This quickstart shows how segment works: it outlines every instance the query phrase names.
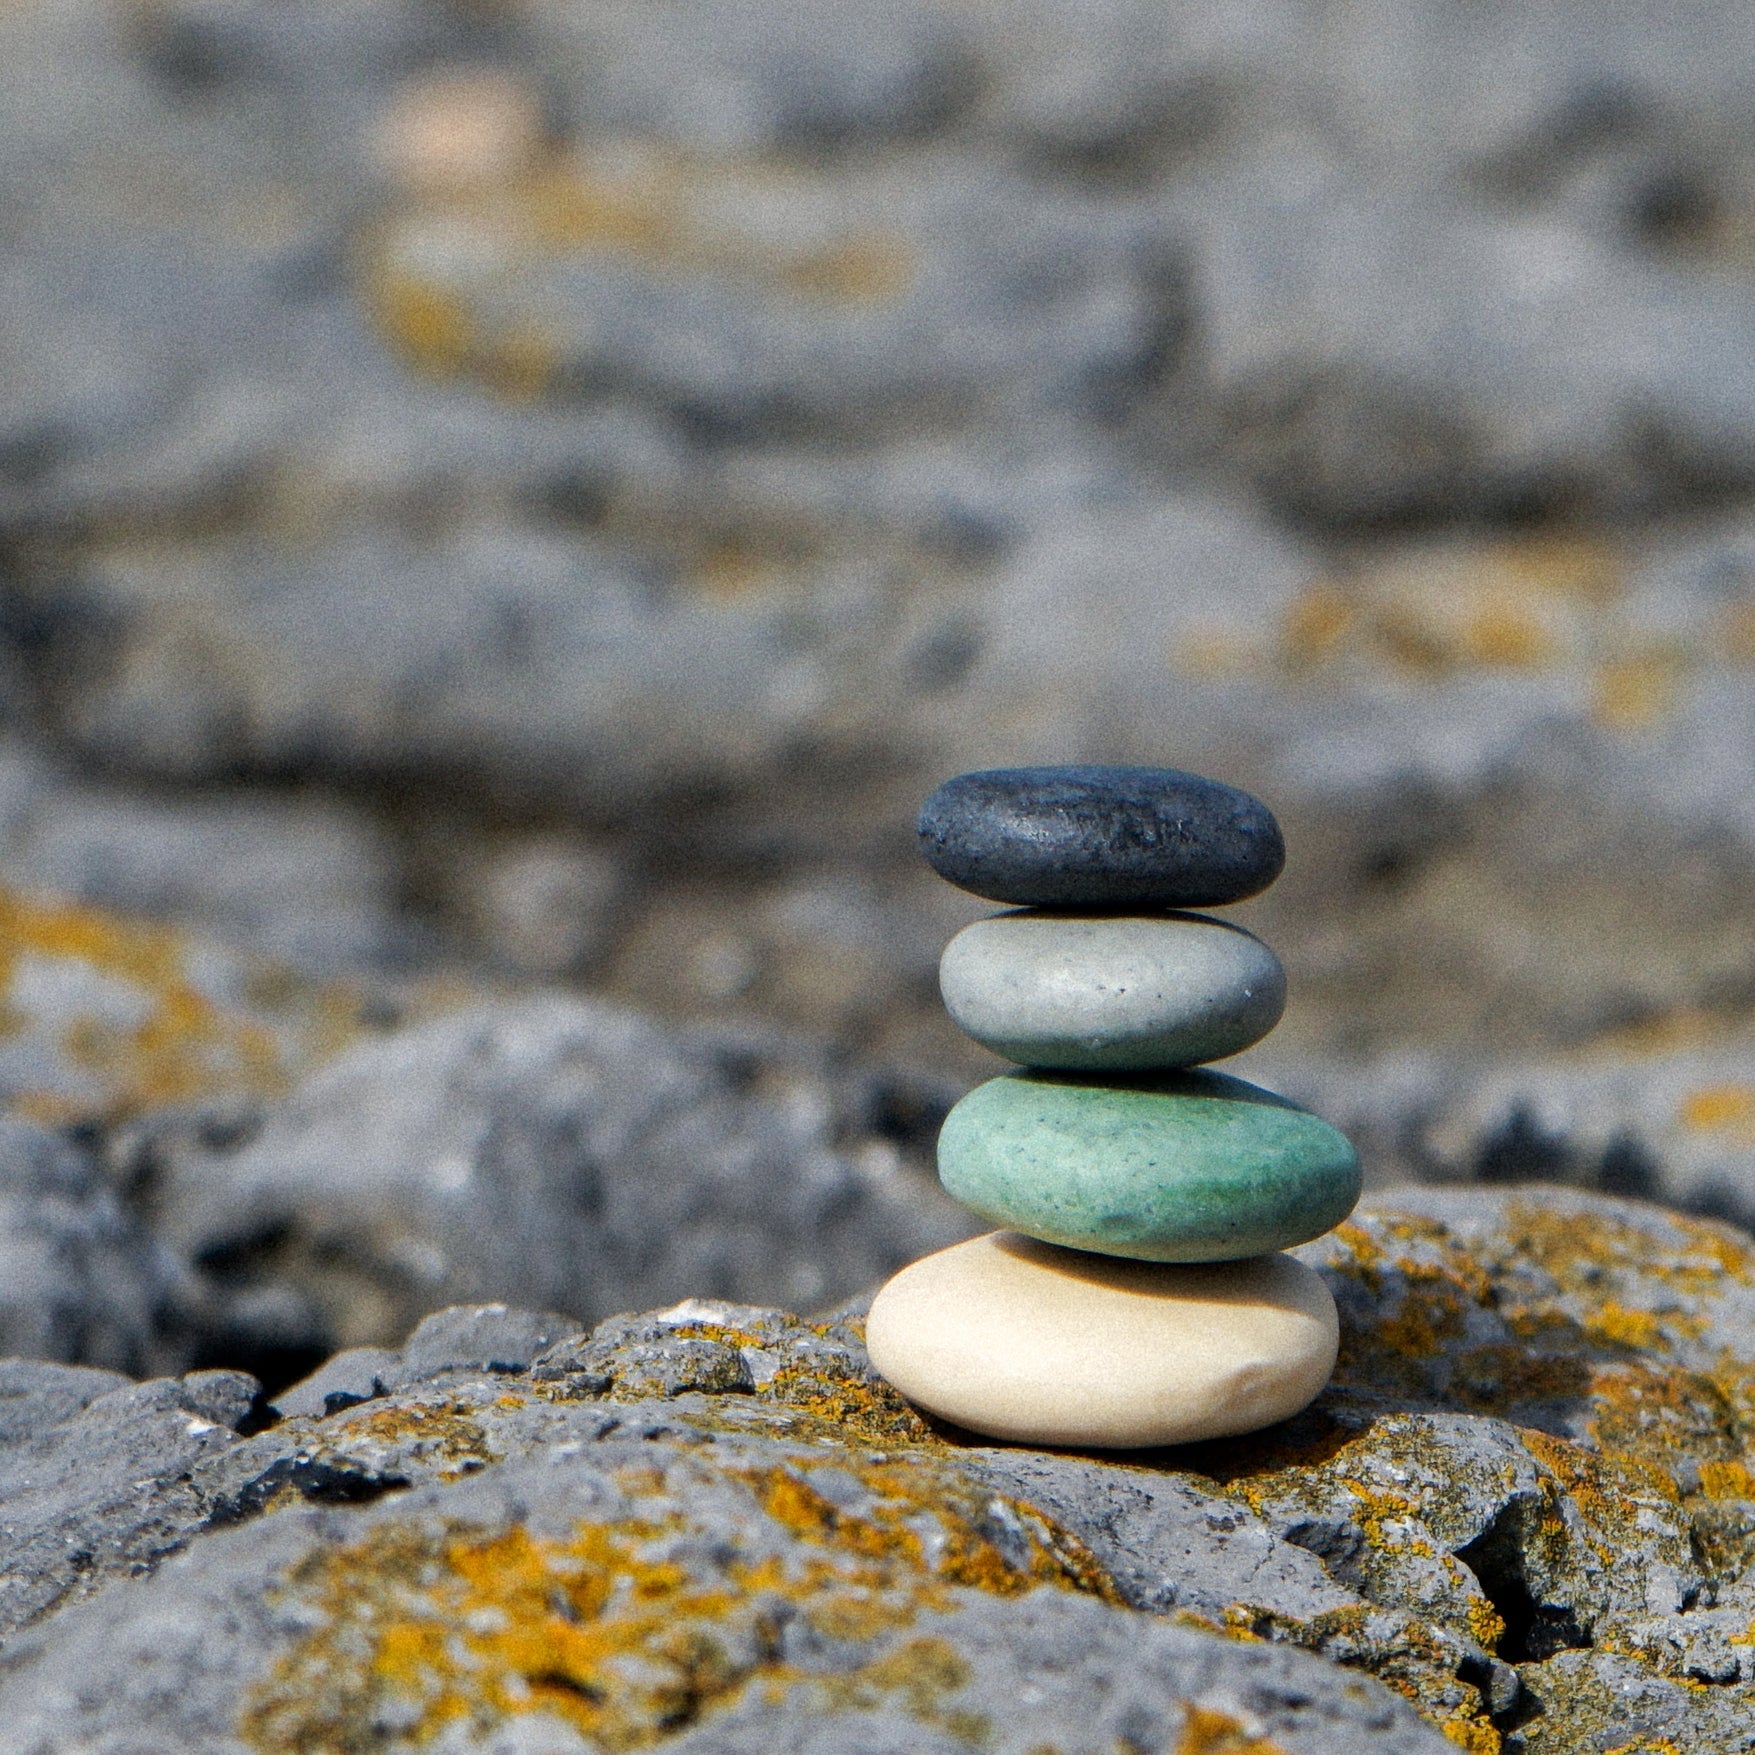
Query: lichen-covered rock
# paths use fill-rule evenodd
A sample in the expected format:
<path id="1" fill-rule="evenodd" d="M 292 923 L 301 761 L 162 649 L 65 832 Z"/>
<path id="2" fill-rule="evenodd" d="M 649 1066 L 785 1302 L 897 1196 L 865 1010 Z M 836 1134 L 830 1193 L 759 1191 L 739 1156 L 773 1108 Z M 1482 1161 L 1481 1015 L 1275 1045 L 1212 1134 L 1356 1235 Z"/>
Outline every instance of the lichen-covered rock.
<path id="1" fill-rule="evenodd" d="M 596 1374 L 445 1374 L 403 1395 L 235 1442 L 189 1472 L 217 1523 L 256 1516 L 249 1529 L 212 1535 L 142 1586 L 112 1585 L 86 1615 L 74 1609 L 15 1642 L 0 1669 L 0 1750 L 35 1753 L 72 1734 L 103 1748 L 146 1732 L 190 1750 L 440 1746 L 611 1749 L 662 1743 L 709 1750 L 915 1748 L 1257 1747 L 1303 1752 L 1445 1748 L 1390 1692 L 1265 1645 L 1243 1646 L 1129 1611 L 1098 1558 L 1055 1519 L 961 1468 L 956 1455 L 894 1405 L 894 1443 L 836 1442 L 798 1377 L 787 1386 L 815 1439 L 786 1431 L 788 1404 L 772 1391 L 742 1421 L 723 1419 L 718 1396 L 681 1390 L 674 1404 L 598 1400 Z M 718 1331 L 718 1346 L 809 1338 L 812 1330 L 778 1314 L 706 1304 L 669 1314 L 681 1350 L 700 1327 Z"/>
<path id="2" fill-rule="evenodd" d="M 1305 1415 L 1261 1435 L 1102 1460 L 984 1444 L 920 1416 L 869 1371 L 853 1311 L 816 1320 L 702 1298 L 582 1329 L 498 1305 L 444 1311 L 401 1348 L 342 1355 L 263 1415 L 235 1373 L 142 1384 L 56 1366 L 11 1366 L 0 1431 L 19 1476 L 0 1535 L 11 1643 L 0 1663 L 0 1751 L 36 1755 L 71 1737 L 118 1752 L 143 1735 L 190 1749 L 623 1748 L 658 1742 L 713 1750 L 1012 1747 L 1326 1750 L 1343 1746 L 1571 1755 L 1622 1747 L 1746 1751 L 1755 1707 L 1755 1248 L 1733 1230 L 1598 1196 L 1538 1190 L 1404 1194 L 1370 1203 L 1333 1238 L 1304 1249 L 1335 1289 L 1345 1337 L 1334 1383 Z"/>
<path id="3" fill-rule="evenodd" d="M 32 895 L 0 887 L 0 1107 L 38 1122 L 115 1124 L 152 1112 L 204 1105 L 215 1111 L 278 1096 L 302 1073 L 363 1033 L 373 997 L 363 985 L 303 978 L 285 966 L 164 925 L 48 895 Z"/>
<path id="4" fill-rule="evenodd" d="M 331 801 L 273 799 L 229 792 L 182 798 L 144 796 L 119 784 L 93 782 L 36 744 L 15 737 L 0 740 L 0 881 L 22 893 L 195 929 L 286 961 L 309 974 L 342 972 L 405 961 L 421 942 L 396 915 L 394 863 L 382 829 L 362 811 Z"/>

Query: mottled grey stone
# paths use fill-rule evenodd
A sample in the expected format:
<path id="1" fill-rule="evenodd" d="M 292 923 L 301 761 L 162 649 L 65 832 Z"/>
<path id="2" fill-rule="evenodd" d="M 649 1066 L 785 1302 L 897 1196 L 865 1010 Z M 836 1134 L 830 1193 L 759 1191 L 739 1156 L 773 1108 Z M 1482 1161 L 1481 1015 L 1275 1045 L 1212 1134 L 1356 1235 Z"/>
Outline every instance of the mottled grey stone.
<path id="1" fill-rule="evenodd" d="M 13 1429 L 0 1449 L 0 1639 L 72 1597 L 92 1593 L 111 1580 L 149 1568 L 209 1522 L 213 1501 L 190 1480 L 196 1464 L 238 1442 L 229 1422 L 242 1419 L 254 1396 L 255 1382 L 237 1373 L 200 1372 L 187 1381 L 120 1382 L 108 1374 L 7 1362 L 5 1406 Z"/>
<path id="2" fill-rule="evenodd" d="M 0 1118 L 0 1354 L 139 1371 L 171 1360 L 169 1331 L 187 1292 L 174 1261 L 127 1214 L 88 1153 L 59 1136 L 16 1118 Z"/>
<path id="3" fill-rule="evenodd" d="M 581 1331 L 582 1325 L 571 1317 L 552 1312 L 536 1313 L 495 1304 L 447 1308 L 421 1320 L 401 1350 L 407 1371 L 423 1376 L 447 1369 L 472 1369 L 494 1372 L 517 1372 L 527 1369 L 536 1358 L 558 1342 Z"/>
<path id="4" fill-rule="evenodd" d="M 489 1683 L 516 1650 L 491 1638 L 595 1567 L 659 1566 L 641 1590 L 689 1589 L 628 1647 L 662 1671 L 704 1603 L 714 1604 L 712 1706 L 676 1738 L 704 1749 L 946 1747 L 984 1725 L 994 1748 L 1084 1747 L 1069 1712 L 1149 1748 L 1182 1734 L 1178 1702 L 1198 1702 L 1204 1734 L 1269 1735 L 1288 1751 L 1327 1750 L 1331 1732 L 1406 1750 L 1498 1735 L 1529 1755 L 1612 1748 L 1629 1730 L 1710 1755 L 1747 1749 L 1752 1683 L 1740 1640 L 1755 1601 L 1755 1508 L 1733 1496 L 1749 1420 L 1717 1387 L 1755 1355 L 1755 1253 L 1735 1231 L 1567 1191 L 1409 1192 L 1362 1209 L 1343 1235 L 1306 1250 L 1334 1285 L 1345 1331 L 1335 1382 L 1297 1421 L 1238 1440 L 1106 1459 L 965 1444 L 933 1430 L 870 1373 L 852 1314 L 814 1324 L 773 1309 L 695 1298 L 556 1340 L 523 1371 L 472 1367 L 444 1345 L 418 1370 L 394 1355 L 371 1362 L 377 1394 L 314 1406 L 240 1439 L 208 1416 L 241 1408 L 249 1382 L 219 1373 L 139 1385 L 61 1366 L 9 1365 L 0 1399 L 0 1566 L 16 1637 L 0 1665 L 0 1749 L 34 1755 L 75 1733 L 97 1748 L 259 1746 L 269 1729 L 294 1747 L 319 1724 L 366 1727 L 389 1748 L 422 1734 L 425 1691 L 391 1702 L 369 1660 L 374 1638 L 409 1618 L 468 1643 Z M 538 1729 L 488 1684 L 470 1708 L 470 1747 L 526 1751 Z M 610 1699 L 637 1719 L 655 1699 L 620 1668 L 557 1700 Z M 555 1750 L 588 1747 L 585 1721 L 568 1705 L 553 1728 Z M 466 1307 L 433 1320 L 428 1337 L 481 1330 L 484 1314 Z M 550 1319 L 509 1309 L 493 1322 L 535 1336 Z M 494 1565 L 450 1575 L 477 1542 Z"/>
<path id="5" fill-rule="evenodd" d="M 310 970 L 329 971 L 403 962 L 421 946 L 421 935 L 395 916 L 395 864 L 385 837 L 365 813 L 334 803 L 222 792 L 182 798 L 144 795 L 90 779 L 40 746 L 15 738 L 0 744 L 0 881 L 16 889 L 195 927 Z"/>
<path id="6" fill-rule="evenodd" d="M 320 1418 L 383 1394 L 399 1377 L 402 1355 L 395 1348 L 357 1347 L 334 1354 L 312 1373 L 274 1395 L 270 1406 L 281 1419 L 302 1416 Z"/>
<path id="7" fill-rule="evenodd" d="M 1160 1614 L 1182 1609 L 1218 1617 L 1232 1604 L 1245 1601 L 1269 1612 L 1302 1619 L 1358 1605 L 1357 1595 L 1333 1579 L 1316 1556 L 1274 1531 L 1251 1511 L 1212 1491 L 1195 1475 L 1132 1470 L 1083 1458 L 1017 1449 L 965 1453 L 964 1466 L 978 1479 L 1044 1510 L 1080 1537 L 1102 1561 L 1130 1606 Z"/>
<path id="8" fill-rule="evenodd" d="M 611 1547 L 665 1567 L 702 1593 L 667 1605 L 670 1628 L 686 1632 L 705 1609 L 719 1658 L 696 1724 L 668 1727 L 675 1747 L 698 1750 L 895 1748 L 954 1751 L 978 1725 L 992 1748 L 1020 1751 L 1091 1736 L 1161 1746 L 1194 1723 L 1271 1736 L 1298 1755 L 1336 1755 L 1348 1748 L 1440 1751 L 1446 1743 L 1387 1690 L 1280 1647 L 1242 1646 L 1048 1587 L 1017 1598 L 939 1584 L 939 1562 L 894 1561 L 857 1570 L 837 1528 L 942 1528 L 986 1541 L 1003 1578 L 1056 1569 L 1051 1526 L 968 1497 L 943 1499 L 939 1467 L 926 1459 L 875 1474 L 838 1471 L 817 1453 L 753 1439 L 689 1448 L 611 1437 L 496 1467 L 469 1484 L 421 1489 L 362 1511 L 296 1510 L 206 1541 L 191 1556 L 58 1621 L 53 1636 L 19 1640 L 0 1667 L 0 1749 L 33 1755 L 74 1733 L 90 1746 L 118 1749 L 145 1727 L 187 1749 L 238 1749 L 245 1729 L 299 1731 L 317 1720 L 370 1723 L 385 1749 L 420 1741 L 422 1706 L 396 1724 L 366 1665 L 318 1653 L 358 1608 L 368 1640 L 384 1614 L 422 1613 L 426 1575 L 447 1553 L 515 1531 L 557 1545 L 596 1525 Z M 763 1504 L 761 1481 L 783 1482 L 845 1523 L 802 1532 Z M 868 1605 L 895 1630 L 815 1631 L 812 1601 Z M 635 1677 L 597 1683 L 635 1723 L 660 1710 Z M 368 1583 L 375 1544 L 396 1543 L 419 1571 Z M 471 1715 L 474 1736 L 505 1735 L 516 1721 L 488 1696 Z M 737 1581 L 759 1565 L 792 1584 L 740 1602 Z M 584 1748 L 578 1715 L 562 1711 L 551 1748 Z M 363 1562 L 360 1584 L 339 1598 L 323 1589 L 325 1568 L 339 1582 Z M 321 1663 L 320 1693 L 308 1695 L 305 1671 Z M 109 1679 L 102 1691 L 87 1686 L 95 1667 Z M 784 1608 L 795 1591 L 805 1614 Z"/>

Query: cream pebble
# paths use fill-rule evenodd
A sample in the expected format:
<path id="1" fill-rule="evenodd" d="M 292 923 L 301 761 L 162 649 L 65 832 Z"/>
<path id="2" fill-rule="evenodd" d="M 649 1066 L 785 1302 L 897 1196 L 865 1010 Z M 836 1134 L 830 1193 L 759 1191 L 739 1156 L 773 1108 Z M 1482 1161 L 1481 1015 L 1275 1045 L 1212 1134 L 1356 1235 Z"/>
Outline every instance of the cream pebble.
<path id="1" fill-rule="evenodd" d="M 1185 1443 L 1251 1431 L 1295 1414 L 1320 1392 L 1334 1366 L 1339 1327 L 1332 1297 L 1319 1274 L 1284 1253 L 1209 1265 L 1162 1265 L 1088 1254 L 997 1231 L 928 1256 L 897 1274 L 875 1297 L 866 1325 L 872 1365 L 904 1395 L 933 1414 L 984 1435 L 1028 1443 L 1086 1448 L 1133 1448 Z"/>
<path id="2" fill-rule="evenodd" d="M 1264 1037 L 1281 1017 L 1287 991 L 1283 969 L 1271 949 L 1242 928 L 1201 915 L 1111 916 L 1021 911 L 976 921 L 951 940 L 941 959 L 940 984 L 947 1010 L 962 1030 L 991 1050 L 1023 1065 L 1072 1070 L 1138 1070 L 1189 1066 L 1233 1055 Z"/>

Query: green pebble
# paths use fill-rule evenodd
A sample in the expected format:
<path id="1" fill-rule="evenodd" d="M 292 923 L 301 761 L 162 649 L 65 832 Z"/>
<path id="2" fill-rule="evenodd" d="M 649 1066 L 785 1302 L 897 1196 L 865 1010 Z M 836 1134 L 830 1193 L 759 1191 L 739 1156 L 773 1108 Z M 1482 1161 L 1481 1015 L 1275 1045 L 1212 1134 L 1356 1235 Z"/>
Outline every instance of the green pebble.
<path id="1" fill-rule="evenodd" d="M 1102 1254 L 1166 1263 L 1239 1259 L 1281 1250 L 1321 1235 L 1348 1217 L 1361 1192 L 1361 1168 L 1352 1144 L 1331 1125 L 1283 1098 L 1228 1075 L 1206 1070 L 1163 1072 L 1093 1082 L 1070 1075 L 1023 1069 L 977 1086 L 947 1116 L 938 1143 L 939 1178 L 954 1198 L 995 1223 L 1045 1241 Z"/>

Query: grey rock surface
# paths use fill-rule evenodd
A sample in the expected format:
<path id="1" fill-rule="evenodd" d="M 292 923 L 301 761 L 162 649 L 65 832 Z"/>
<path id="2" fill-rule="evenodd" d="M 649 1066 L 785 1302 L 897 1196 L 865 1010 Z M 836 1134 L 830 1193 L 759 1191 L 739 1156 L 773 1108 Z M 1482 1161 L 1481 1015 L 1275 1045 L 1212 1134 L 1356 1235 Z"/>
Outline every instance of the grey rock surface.
<path id="1" fill-rule="evenodd" d="M 980 1065 L 939 1023 L 924 978 L 954 917 L 912 881 L 894 829 L 947 770 L 1041 759 L 1161 761 L 1235 776 L 1275 804 L 1298 855 L 1258 917 L 1295 975 L 1290 1031 L 1347 1056 L 1412 1037 L 1443 1055 L 1474 1036 L 1517 1054 L 1601 1036 L 1632 1013 L 1748 1009 L 1747 919 L 1755 878 L 1741 770 L 1750 729 L 1746 226 L 1755 157 L 1735 74 L 1747 28 L 1725 4 L 1692 5 L 1659 32 L 1575 0 L 1470 13 L 1183 4 L 1169 32 L 1142 0 L 811 9 L 773 0 L 721 21 L 710 7 L 523 8 L 489 22 L 392 4 L 284 19 L 255 4 L 25 10 L 5 23 L 0 169 L 8 216 L 4 639 L 16 717 L 110 788 L 36 813 L 15 878 L 341 964 L 451 941 L 505 969 L 576 976 L 673 1015 L 754 1013 L 917 1065 Z M 201 790 L 182 811 L 115 790 L 146 778 Z M 317 791 L 295 811 L 234 794 L 269 779 Z M 433 160 L 436 137 L 489 139 L 481 163 Z"/>
<path id="2" fill-rule="evenodd" d="M 193 1139 L 163 1149 L 147 1199 L 155 1232 L 174 1251 L 235 1287 L 290 1285 L 318 1307 L 334 1339 L 351 1346 L 390 1340 L 431 1309 L 457 1299 L 518 1301 L 589 1319 L 664 1296 L 783 1297 L 806 1306 L 849 1294 L 926 1249 L 966 1234 L 973 1224 L 865 1122 L 856 1103 L 859 1080 L 838 1083 L 822 1065 L 779 1044 L 668 1032 L 638 1015 L 585 1001 L 551 998 L 480 1006 L 362 1044 L 333 1062 L 267 1113 L 258 1131 L 214 1150 Z"/>
<path id="3" fill-rule="evenodd" d="M 1085 1747 L 1131 1737 L 1147 1748 L 1266 1738 L 1284 1749 L 1500 1747 L 1532 1755 L 1600 1749 L 1611 1729 L 1709 1754 L 1746 1748 L 1751 1684 L 1740 1635 L 1755 1607 L 1755 1506 L 1746 1382 L 1755 1354 L 1755 1261 L 1746 1235 L 1641 1205 L 1561 1190 L 1404 1193 L 1367 1207 L 1334 1238 L 1307 1248 L 1340 1300 L 1345 1338 L 1335 1381 L 1306 1416 L 1248 1439 L 1105 1459 L 985 1446 L 924 1422 L 868 1371 L 854 1313 L 817 1321 L 699 1297 L 552 1340 L 553 1318 L 492 1306 L 443 1312 L 413 1344 L 326 1367 L 354 1390 L 261 1426 L 246 1377 L 218 1372 L 145 1384 L 64 1366 L 8 1364 L 0 1444 L 12 1473 L 0 1546 L 15 1634 L 0 1657 L 0 1748 L 290 1749 L 349 1735 L 376 1747 L 585 1748 L 632 1736 L 710 1749 L 956 1747 L 981 1727 L 994 1748 Z"/>
<path id="4" fill-rule="evenodd" d="M 315 1736 L 366 1733 L 383 1748 L 417 1747 L 456 1710 L 384 1685 L 376 1673 L 376 1643 L 470 1595 L 472 1572 L 485 1596 L 474 1619 L 515 1639 L 566 1625 L 558 1609 L 524 1608 L 518 1579 L 477 1572 L 512 1554 L 553 1594 L 573 1587 L 612 1641 L 629 1639 L 631 1661 L 601 1665 L 562 1650 L 510 1714 L 500 1702 L 509 1670 L 492 1634 L 462 1687 L 464 1747 L 513 1747 L 520 1717 L 548 1749 L 580 1751 L 627 1733 L 683 1749 L 961 1748 L 978 1725 L 996 1749 L 1040 1748 L 1040 1736 L 1168 1739 L 1205 1722 L 1316 1755 L 1351 1747 L 1438 1751 L 1446 1745 L 1387 1691 L 1338 1676 L 1295 1652 L 1237 1646 L 1049 1588 L 1013 1601 L 935 1579 L 933 1565 L 860 1565 L 846 1541 L 870 1515 L 931 1526 L 943 1513 L 909 1504 L 907 1472 L 887 1492 L 779 1445 L 716 1446 L 708 1453 L 611 1436 L 555 1459 L 502 1464 L 478 1483 L 423 1490 L 360 1514 L 292 1510 L 260 1528 L 218 1536 L 142 1589 L 115 1591 L 83 1618 L 70 1614 L 50 1647 L 24 1639 L 8 1655 L 8 1713 L 0 1747 L 36 1753 L 73 1731 L 96 1747 L 119 1747 L 144 1724 L 194 1750 L 295 1747 Z M 837 1525 L 824 1535 L 794 1531 L 763 1500 L 764 1478 L 833 1510 Z M 1018 1551 L 1001 1573 L 1028 1590 L 1026 1566 L 1045 1548 L 1039 1524 L 1016 1515 L 993 1533 Z M 333 1594 L 352 1570 L 395 1555 L 402 1575 L 368 1585 L 351 1612 Z M 812 1620 L 840 1600 L 896 1630 L 835 1631 Z M 97 1700 L 79 1677 L 99 1654 L 121 1686 Z M 713 1648 L 711 1679 L 690 1674 L 689 1644 Z M 753 1568 L 771 1579 L 767 1602 L 744 1594 Z M 169 1668 L 183 1680 L 173 1699 L 148 1678 Z M 628 1585 L 651 1574 L 662 1582 L 627 1601 Z M 229 1621 L 234 1636 L 215 1643 L 200 1632 Z M 366 1650 L 351 1661 L 339 1653 L 363 1636 Z M 679 1683 L 691 1696 L 686 1714 L 674 1705 Z"/>
<path id="5" fill-rule="evenodd" d="M 166 1332 L 186 1294 L 176 1262 L 127 1213 L 90 1155 L 63 1138 L 16 1118 L 0 1118 L 0 1354 L 141 1372 L 166 1363 Z"/>
<path id="6" fill-rule="evenodd" d="M 394 904 L 395 865 L 384 834 L 365 813 L 334 803 L 219 794 L 193 797 L 143 796 L 122 786 L 98 784 L 22 737 L 0 744 L 0 881 L 19 891 L 186 925 L 315 972 L 332 973 L 407 960 L 418 946 Z"/>

